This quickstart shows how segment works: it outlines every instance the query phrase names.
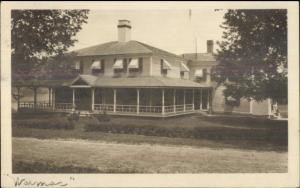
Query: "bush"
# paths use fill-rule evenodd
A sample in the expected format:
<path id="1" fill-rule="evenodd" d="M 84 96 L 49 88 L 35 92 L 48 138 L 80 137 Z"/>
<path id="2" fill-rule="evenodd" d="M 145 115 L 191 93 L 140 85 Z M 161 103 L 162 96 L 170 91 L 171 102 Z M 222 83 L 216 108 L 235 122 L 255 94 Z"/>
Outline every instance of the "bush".
<path id="1" fill-rule="evenodd" d="M 78 113 L 74 112 L 68 115 L 68 120 L 71 121 L 79 121 L 80 117 L 80 112 L 76 112 Z"/>
<path id="2" fill-rule="evenodd" d="M 97 118 L 99 122 L 109 122 L 110 120 L 110 116 L 106 114 L 105 110 L 103 113 L 104 114 L 98 114 L 93 116 Z"/>
<path id="3" fill-rule="evenodd" d="M 13 120 L 13 126 L 22 127 L 32 128 L 47 129 L 69 129 L 67 130 L 74 129 L 74 126 L 75 128 L 73 121 L 69 121 L 66 117 L 53 117 L 55 118 L 39 119 L 33 119 L 17 120 Z"/>

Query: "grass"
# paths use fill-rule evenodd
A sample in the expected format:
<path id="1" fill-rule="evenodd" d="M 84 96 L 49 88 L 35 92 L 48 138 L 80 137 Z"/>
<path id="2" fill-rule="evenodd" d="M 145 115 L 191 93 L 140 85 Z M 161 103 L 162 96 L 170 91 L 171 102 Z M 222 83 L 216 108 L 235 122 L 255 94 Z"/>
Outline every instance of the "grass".
<path id="1" fill-rule="evenodd" d="M 90 120 L 87 118 L 82 118 L 77 123 L 74 130 L 40 130 L 32 128 L 13 127 L 13 137 L 32 137 L 41 139 L 62 138 L 60 139 L 69 138 L 95 140 L 100 140 L 112 142 L 136 144 L 143 143 L 156 144 L 189 145 L 203 147 L 221 148 L 224 147 L 265 151 L 276 151 L 283 152 L 287 151 L 287 125 L 283 122 L 277 123 L 277 125 L 263 124 L 258 123 L 251 125 L 242 124 L 240 125 L 232 123 L 232 125 L 223 124 L 218 122 L 214 122 L 216 118 L 207 119 L 207 117 L 197 116 L 186 116 L 186 117 L 166 119 L 158 121 L 157 119 L 143 119 L 131 118 L 115 117 L 109 122 L 112 127 L 108 127 L 107 132 L 91 131 L 87 132 L 83 130 L 85 126 Z M 141 134 L 138 131 L 137 134 L 123 134 L 128 133 L 125 129 L 120 129 L 112 134 L 111 129 L 114 125 L 118 125 L 122 128 L 122 126 L 139 128 L 140 127 L 147 131 L 147 126 L 151 132 L 155 127 L 159 130 L 164 130 L 163 134 L 160 137 L 154 134 L 149 136 Z"/>
<path id="2" fill-rule="evenodd" d="M 88 118 L 80 118 L 73 130 L 42 129 L 12 126 L 13 142 L 13 173 L 54 173 L 58 172 L 63 173 L 186 173 L 217 172 L 221 173 L 238 172 L 287 172 L 287 122 L 267 120 L 263 118 L 246 117 L 210 116 L 198 116 L 194 115 L 165 119 L 112 117 L 108 123 L 113 126 L 122 126 L 146 129 L 165 129 L 164 133 L 180 131 L 179 135 L 149 136 L 140 133 L 134 134 L 124 134 L 127 132 L 115 132 L 85 131 L 85 125 L 92 120 Z M 61 115 L 45 114 L 37 116 L 33 114 L 14 116 L 19 121 L 31 119 L 50 119 Z M 181 132 L 197 136 L 188 137 Z"/>
<path id="3" fill-rule="evenodd" d="M 43 140 L 31 138 L 13 138 L 13 163 L 19 165 L 20 161 L 23 166 L 12 169 L 14 173 L 24 173 L 29 172 L 33 168 L 34 172 L 45 173 L 49 172 L 76 173 L 91 173 L 96 171 L 98 173 L 205 173 L 258 173 L 287 172 L 287 154 L 274 152 L 261 152 L 230 149 L 226 148 L 217 150 L 209 148 L 185 147 L 142 144 L 136 145 L 78 140 Z M 38 160 L 41 164 L 35 164 Z"/>

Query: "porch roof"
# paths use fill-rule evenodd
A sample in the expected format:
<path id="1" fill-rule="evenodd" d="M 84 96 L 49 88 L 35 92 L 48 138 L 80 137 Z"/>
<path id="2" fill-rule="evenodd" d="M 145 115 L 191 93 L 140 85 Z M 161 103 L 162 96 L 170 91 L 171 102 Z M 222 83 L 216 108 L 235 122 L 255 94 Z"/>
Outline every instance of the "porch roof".
<path id="1" fill-rule="evenodd" d="M 88 85 L 92 87 L 110 87 L 125 88 L 123 87 L 130 88 L 152 88 L 165 87 L 186 88 L 192 88 L 211 87 L 210 85 L 199 83 L 189 80 L 181 79 L 177 78 L 161 77 L 150 76 L 138 77 L 117 77 L 119 78 L 113 77 L 99 77 L 88 75 L 80 75 L 79 77 L 75 79 L 72 83 L 76 82 L 80 77 Z M 69 85 L 72 87 L 72 84 Z"/>
<path id="2" fill-rule="evenodd" d="M 41 80 L 33 79 L 31 80 L 12 80 L 12 86 L 17 87 L 54 87 L 69 86 L 72 82 L 72 80 Z"/>

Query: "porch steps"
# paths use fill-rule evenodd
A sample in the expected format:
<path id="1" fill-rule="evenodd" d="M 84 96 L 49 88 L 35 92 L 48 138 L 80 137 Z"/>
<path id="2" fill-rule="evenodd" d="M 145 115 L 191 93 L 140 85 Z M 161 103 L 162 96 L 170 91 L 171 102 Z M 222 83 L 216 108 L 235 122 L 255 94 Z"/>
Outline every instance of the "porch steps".
<path id="1" fill-rule="evenodd" d="M 83 117 L 91 117 L 92 113 L 88 111 L 80 111 L 80 115 L 78 116 Z"/>

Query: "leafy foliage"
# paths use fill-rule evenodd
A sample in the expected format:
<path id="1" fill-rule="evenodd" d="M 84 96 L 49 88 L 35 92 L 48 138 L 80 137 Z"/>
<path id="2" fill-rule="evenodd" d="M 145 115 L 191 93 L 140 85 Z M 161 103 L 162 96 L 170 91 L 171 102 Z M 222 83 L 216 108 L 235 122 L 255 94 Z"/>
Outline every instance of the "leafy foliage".
<path id="1" fill-rule="evenodd" d="M 220 50 L 218 50 L 217 58 L 220 63 L 214 71 L 213 75 L 215 80 L 220 84 L 224 84 L 226 87 L 224 94 L 226 98 L 231 97 L 238 100 L 243 97 L 248 99 L 253 98 L 258 101 L 270 98 L 279 102 L 287 99 L 287 11 L 283 9 L 277 10 L 228 10 L 224 16 L 225 20 L 221 26 L 224 30 L 223 35 L 223 40 L 218 43 Z"/>
<path id="2" fill-rule="evenodd" d="M 11 21 L 12 25 L 11 28 L 12 62 L 13 76 L 19 78 L 29 78 L 33 77 L 32 71 L 39 68 L 38 65 L 48 62 L 50 56 L 62 55 L 69 47 L 73 46 L 76 41 L 75 36 L 82 28 L 82 24 L 87 22 L 88 14 L 88 10 L 60 10 L 12 10 L 11 15 Z"/>

